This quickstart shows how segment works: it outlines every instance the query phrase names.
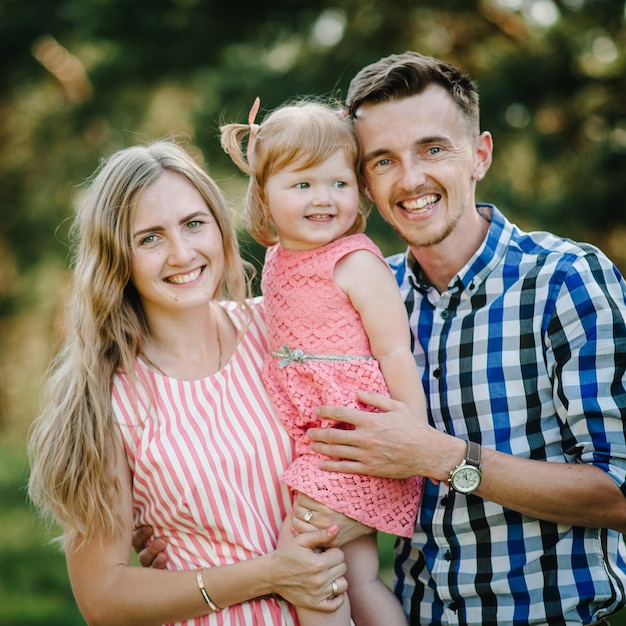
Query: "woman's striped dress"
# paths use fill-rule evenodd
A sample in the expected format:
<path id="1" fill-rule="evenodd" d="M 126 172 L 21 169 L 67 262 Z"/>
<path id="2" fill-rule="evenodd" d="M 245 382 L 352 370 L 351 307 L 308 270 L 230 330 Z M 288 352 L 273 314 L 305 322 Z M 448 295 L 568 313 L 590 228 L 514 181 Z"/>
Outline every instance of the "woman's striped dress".
<path id="1" fill-rule="evenodd" d="M 256 557 L 274 550 L 280 525 L 290 507 L 289 490 L 278 480 L 293 458 L 292 442 L 276 417 L 261 380 L 261 366 L 268 349 L 262 304 L 253 304 L 254 316 L 229 362 L 217 373 L 205 379 L 193 381 L 181 381 L 161 375 L 137 359 L 136 372 L 140 383 L 135 391 L 129 378 L 122 374 L 116 375 L 113 387 L 113 409 L 120 426 L 133 478 L 134 523 L 152 525 L 156 535 L 167 539 L 170 569 L 192 569 L 232 563 Z M 296 625 L 295 611 L 284 602 L 267 599 L 235 605 L 215 614 L 182 623 L 233 626 Z M 244 316 L 230 306 L 230 317 L 239 329 L 244 323 Z"/>

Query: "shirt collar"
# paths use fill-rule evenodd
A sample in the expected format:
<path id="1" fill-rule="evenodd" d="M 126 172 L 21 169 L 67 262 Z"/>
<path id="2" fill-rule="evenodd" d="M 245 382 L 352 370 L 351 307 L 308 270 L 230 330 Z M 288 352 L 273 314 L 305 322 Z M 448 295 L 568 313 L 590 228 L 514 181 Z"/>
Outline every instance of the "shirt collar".
<path id="1" fill-rule="evenodd" d="M 476 205 L 476 209 L 482 216 L 490 222 L 488 231 L 481 245 L 460 271 L 453 277 L 448 286 L 448 293 L 455 293 L 467 289 L 470 293 L 474 293 L 503 258 L 512 235 L 512 225 L 497 208 L 494 204 L 481 203 Z M 409 248 L 406 257 L 406 267 L 407 277 L 412 287 L 421 293 L 425 294 L 434 289 L 423 273 Z"/>

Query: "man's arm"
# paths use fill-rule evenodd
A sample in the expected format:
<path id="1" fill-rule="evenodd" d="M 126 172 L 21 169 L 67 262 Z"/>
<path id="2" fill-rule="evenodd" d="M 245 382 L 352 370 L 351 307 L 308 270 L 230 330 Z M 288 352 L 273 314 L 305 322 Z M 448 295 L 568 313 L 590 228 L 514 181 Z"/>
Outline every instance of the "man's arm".
<path id="1" fill-rule="evenodd" d="M 137 554 L 140 564 L 145 567 L 151 567 L 157 569 L 165 569 L 167 562 L 167 555 L 165 551 L 167 546 L 166 541 L 161 538 L 157 538 L 147 545 L 146 544 L 154 533 L 152 526 L 140 526 L 133 529 L 132 542 L 133 548 Z"/>
<path id="2" fill-rule="evenodd" d="M 446 482 L 451 471 L 465 456 L 466 444 L 463 440 L 441 432 L 417 419 L 404 404 L 376 394 L 359 392 L 360 400 L 385 412 L 384 420 L 379 414 L 339 407 L 320 407 L 317 415 L 354 425 L 355 429 L 314 428 L 309 430 L 313 450 L 333 458 L 320 462 L 320 468 L 327 470 L 399 478 L 424 476 L 434 481 Z M 528 460 L 504 453 L 482 448 L 482 481 L 475 494 L 526 515 L 562 524 L 614 529 L 626 534 L 626 498 L 617 485 L 603 470 L 589 464 L 571 464 Z"/>

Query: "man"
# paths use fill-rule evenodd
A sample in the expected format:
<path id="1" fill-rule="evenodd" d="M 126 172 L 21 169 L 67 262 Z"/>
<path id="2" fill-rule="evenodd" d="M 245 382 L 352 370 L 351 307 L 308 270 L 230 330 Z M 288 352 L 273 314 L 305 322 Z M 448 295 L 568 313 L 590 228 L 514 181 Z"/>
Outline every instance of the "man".
<path id="1" fill-rule="evenodd" d="M 623 607 L 626 601 L 626 552 L 622 534 L 626 529 L 626 285 L 613 264 L 598 250 L 544 233 L 523 233 L 491 205 L 475 205 L 475 189 L 492 162 L 492 137 L 479 129 L 478 96 L 474 84 L 451 65 L 412 52 L 388 57 L 363 69 L 350 84 L 347 103 L 362 149 L 362 174 L 366 193 L 408 246 L 408 252 L 390 257 L 409 312 L 416 360 L 422 371 L 429 409 L 428 424 L 399 403 L 367 393 L 362 399 L 386 412 L 384 416 L 337 407 L 322 407 L 319 414 L 353 424 L 356 430 L 314 429 L 310 433 L 314 449 L 335 459 L 323 463 L 324 469 L 402 478 L 419 475 L 428 477 L 413 540 L 399 540 L 396 552 L 397 591 L 413 624 L 469 624 L 479 626 L 510 624 L 588 625 Z"/>
<path id="2" fill-rule="evenodd" d="M 475 186 L 491 166 L 492 137 L 479 129 L 478 95 L 474 84 L 456 68 L 438 60 L 411 52 L 387 57 L 363 69 L 351 82 L 347 102 L 363 152 L 362 177 L 367 194 L 408 246 L 408 252 L 390 258 L 409 311 L 415 357 L 421 369 L 429 407 L 428 417 L 412 415 L 403 404 L 368 393 L 361 399 L 382 409 L 384 415 L 323 406 L 319 414 L 353 424 L 356 429 L 314 429 L 309 433 L 315 449 L 333 458 L 323 463 L 324 469 L 402 478 L 428 476 L 413 539 L 399 540 L 396 551 L 396 589 L 412 624 L 509 625 L 573 625 L 597 623 L 626 604 L 626 550 L 622 534 L 626 527 L 626 284 L 612 263 L 595 248 L 566 241 L 546 233 L 522 233 L 492 205 L 475 205 Z M 296 530 L 307 529 L 302 519 L 321 527 L 334 522 L 330 512 L 316 508 L 312 501 L 298 501 L 294 508 Z M 342 529 L 339 536 L 346 540 L 355 527 Z M 147 562 L 163 544 L 156 543 Z"/>

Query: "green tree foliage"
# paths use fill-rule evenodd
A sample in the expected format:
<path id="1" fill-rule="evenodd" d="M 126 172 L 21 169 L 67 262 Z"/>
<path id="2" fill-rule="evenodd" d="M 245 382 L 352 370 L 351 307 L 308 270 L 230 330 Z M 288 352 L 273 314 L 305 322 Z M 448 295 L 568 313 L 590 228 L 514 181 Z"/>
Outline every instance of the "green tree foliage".
<path id="1" fill-rule="evenodd" d="M 68 260 L 67 226 L 78 184 L 93 171 L 100 158 L 121 147 L 160 136 L 179 136 L 195 146 L 237 207 L 244 185 L 218 144 L 218 127 L 222 121 L 244 121 L 255 96 L 261 96 L 262 113 L 295 96 L 313 94 L 343 97 L 351 76 L 365 64 L 387 54 L 413 49 L 450 60 L 467 70 L 480 84 L 484 125 L 495 137 L 495 162 L 479 189 L 479 200 L 494 202 L 524 227 L 543 228 L 598 244 L 626 269 L 626 215 L 622 192 L 626 171 L 626 23 L 624 0 L 283 0 L 268 0 L 245 7 L 218 0 L 0 0 L 0 323 L 37 305 L 49 293 L 51 277 L 63 272 Z M 386 252 L 400 248 L 396 239 L 374 210 L 368 229 Z M 244 247 L 258 258 L 262 253 L 251 242 Z"/>

